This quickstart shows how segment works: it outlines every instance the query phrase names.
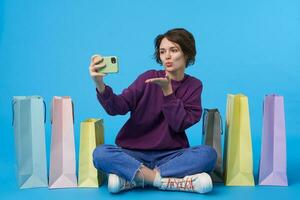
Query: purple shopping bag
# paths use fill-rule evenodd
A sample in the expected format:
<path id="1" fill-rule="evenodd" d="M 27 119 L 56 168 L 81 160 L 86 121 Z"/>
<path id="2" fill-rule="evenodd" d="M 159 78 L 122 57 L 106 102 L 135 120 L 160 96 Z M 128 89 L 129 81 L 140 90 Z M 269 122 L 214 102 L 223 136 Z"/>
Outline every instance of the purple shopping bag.
<path id="1" fill-rule="evenodd" d="M 287 176 L 286 171 L 286 134 L 285 123 L 284 104 L 284 100 L 283 96 L 275 95 L 266 95 L 264 100 L 263 115 L 263 122 L 261 154 L 259 172 L 259 185 L 268 185 L 287 186 L 288 184 Z"/>

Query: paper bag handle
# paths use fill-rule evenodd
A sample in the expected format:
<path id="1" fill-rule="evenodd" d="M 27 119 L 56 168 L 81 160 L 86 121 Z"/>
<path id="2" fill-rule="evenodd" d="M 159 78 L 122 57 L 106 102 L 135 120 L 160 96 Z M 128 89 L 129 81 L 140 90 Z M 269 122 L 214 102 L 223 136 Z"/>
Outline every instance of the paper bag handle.
<path id="1" fill-rule="evenodd" d="M 14 124 L 14 119 L 15 115 L 14 112 L 14 108 L 16 101 L 12 100 L 12 127 Z M 44 120 L 43 120 L 45 124 L 46 122 L 46 104 L 44 100 L 43 99 L 44 111 Z"/>
<path id="2" fill-rule="evenodd" d="M 202 135 L 206 134 L 204 132 L 205 127 L 205 123 L 207 119 L 207 117 L 208 109 L 204 109 L 203 116 L 204 116 L 202 126 Z"/>
<path id="3" fill-rule="evenodd" d="M 202 132 L 203 136 L 205 134 L 204 132 L 205 126 L 205 122 L 207 118 L 208 109 L 204 109 L 204 111 L 203 115 L 205 118 L 203 119 L 202 128 Z M 223 123 L 221 115 L 218 109 L 215 111 L 219 113 L 220 125 L 220 132 L 222 136 L 223 133 Z"/>

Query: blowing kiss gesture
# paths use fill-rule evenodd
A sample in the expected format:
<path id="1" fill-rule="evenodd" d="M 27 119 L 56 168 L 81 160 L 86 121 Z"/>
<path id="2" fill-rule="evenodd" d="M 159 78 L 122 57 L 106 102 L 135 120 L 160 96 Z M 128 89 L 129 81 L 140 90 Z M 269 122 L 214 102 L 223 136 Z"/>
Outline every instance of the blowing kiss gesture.
<path id="1" fill-rule="evenodd" d="M 164 96 L 167 96 L 173 93 L 171 82 L 171 81 L 168 75 L 166 74 L 167 75 L 163 78 L 154 78 L 148 79 L 144 82 L 147 83 L 154 83 L 160 86 L 162 89 Z"/>

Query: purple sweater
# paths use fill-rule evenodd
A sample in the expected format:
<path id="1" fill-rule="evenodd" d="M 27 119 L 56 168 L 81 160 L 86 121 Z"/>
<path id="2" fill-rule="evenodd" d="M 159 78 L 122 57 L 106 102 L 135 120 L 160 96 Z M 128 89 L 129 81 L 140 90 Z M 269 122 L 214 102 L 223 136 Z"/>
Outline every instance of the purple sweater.
<path id="1" fill-rule="evenodd" d="M 124 115 L 130 111 L 131 113 L 130 117 L 118 133 L 116 140 L 116 144 L 124 148 L 143 150 L 166 150 L 184 148 L 189 147 L 189 145 L 185 130 L 199 121 L 202 113 L 201 101 L 202 85 L 201 81 L 189 75 L 185 74 L 184 79 L 180 81 L 171 80 L 173 91 L 172 95 L 164 96 L 161 87 L 153 83 L 145 83 L 146 79 L 165 76 L 165 71 L 149 70 L 138 77 L 128 88 L 123 90 L 122 94 L 118 95 L 114 94 L 112 88 L 107 86 L 101 95 L 97 90 L 97 97 L 99 101 L 108 114 L 113 115 Z"/>

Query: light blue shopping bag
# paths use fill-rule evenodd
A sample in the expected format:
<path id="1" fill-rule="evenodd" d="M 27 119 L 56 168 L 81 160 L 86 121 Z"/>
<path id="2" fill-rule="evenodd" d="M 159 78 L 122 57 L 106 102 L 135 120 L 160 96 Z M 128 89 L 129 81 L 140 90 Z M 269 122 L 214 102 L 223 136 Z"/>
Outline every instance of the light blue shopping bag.
<path id="1" fill-rule="evenodd" d="M 16 152 L 17 170 L 17 176 L 20 188 L 48 187 L 47 170 L 46 152 L 45 141 L 45 117 L 46 107 L 43 98 L 39 96 L 15 96 L 12 101 L 13 113 L 13 123 L 15 143 Z"/>

